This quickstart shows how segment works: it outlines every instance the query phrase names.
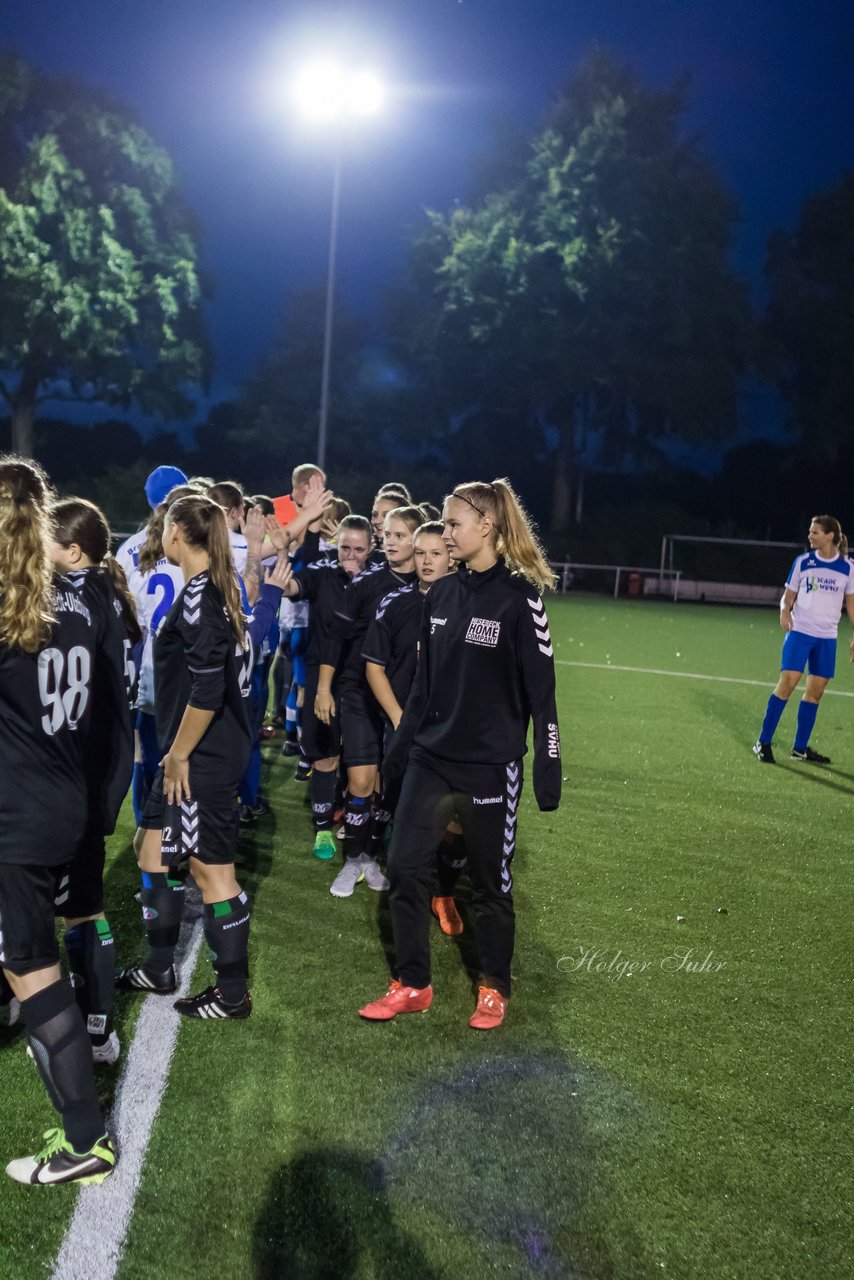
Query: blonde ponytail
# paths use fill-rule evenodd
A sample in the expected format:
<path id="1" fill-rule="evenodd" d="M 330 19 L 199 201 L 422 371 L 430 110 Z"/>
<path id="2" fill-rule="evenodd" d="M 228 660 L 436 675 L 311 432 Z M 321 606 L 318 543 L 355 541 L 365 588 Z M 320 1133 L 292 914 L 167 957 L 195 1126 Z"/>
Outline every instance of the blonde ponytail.
<path id="1" fill-rule="evenodd" d="M 496 533 L 496 550 L 506 561 L 511 571 L 525 578 L 540 591 L 555 587 L 556 578 L 550 567 L 545 553 L 535 533 L 532 521 L 507 478 L 501 478 L 491 482 L 470 482 L 456 486 L 450 496 L 462 499 L 482 515 L 489 514 L 493 521 Z"/>
<path id="2" fill-rule="evenodd" d="M 28 653 L 38 652 L 48 641 L 53 627 L 53 563 L 49 552 L 52 529 L 48 507 L 52 494 L 45 474 L 36 462 L 13 455 L 0 456 L 0 642 Z"/>

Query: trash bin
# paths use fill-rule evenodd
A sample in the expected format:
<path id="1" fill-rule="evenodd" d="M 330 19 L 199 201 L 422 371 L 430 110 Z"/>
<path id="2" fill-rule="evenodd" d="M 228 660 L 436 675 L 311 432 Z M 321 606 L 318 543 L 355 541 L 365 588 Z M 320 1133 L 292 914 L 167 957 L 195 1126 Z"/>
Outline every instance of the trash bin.
<path id="1" fill-rule="evenodd" d="M 628 584 L 628 596 L 636 598 L 642 594 L 643 584 L 643 578 L 641 574 L 637 572 L 633 572 L 629 575 Z"/>

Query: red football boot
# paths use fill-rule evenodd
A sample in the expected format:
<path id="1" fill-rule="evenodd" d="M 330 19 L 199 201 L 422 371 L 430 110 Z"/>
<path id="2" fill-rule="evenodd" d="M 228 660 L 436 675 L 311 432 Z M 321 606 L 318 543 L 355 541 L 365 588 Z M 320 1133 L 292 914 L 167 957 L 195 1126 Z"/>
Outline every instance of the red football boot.
<path id="1" fill-rule="evenodd" d="M 505 1016 L 508 1000 L 496 990 L 485 986 L 479 986 L 477 1008 L 469 1020 L 469 1026 L 475 1029 L 486 1030 L 493 1029 L 501 1025 Z"/>
<path id="2" fill-rule="evenodd" d="M 431 903 L 431 911 L 437 919 L 442 932 L 449 936 L 458 936 L 462 934 L 464 929 L 463 922 L 458 912 L 454 898 L 450 897 L 433 897 Z"/>
<path id="3" fill-rule="evenodd" d="M 418 988 L 404 986 L 396 979 L 391 982 L 386 994 L 381 998 L 366 1005 L 359 1010 L 360 1016 L 369 1020 L 383 1021 L 390 1020 L 399 1014 L 423 1011 L 427 1011 L 432 1003 L 432 987 Z"/>

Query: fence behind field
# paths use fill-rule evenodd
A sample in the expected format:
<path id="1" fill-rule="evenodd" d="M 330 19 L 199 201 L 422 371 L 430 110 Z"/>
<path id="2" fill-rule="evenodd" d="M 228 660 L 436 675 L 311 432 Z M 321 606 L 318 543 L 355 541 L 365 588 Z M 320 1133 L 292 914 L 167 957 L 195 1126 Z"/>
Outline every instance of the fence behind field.
<path id="1" fill-rule="evenodd" d="M 551 562 L 551 567 L 558 575 L 561 594 L 567 592 L 572 585 L 578 586 L 583 585 L 584 578 L 589 573 L 614 575 L 614 599 L 619 597 L 622 584 L 627 574 L 627 594 L 638 597 L 645 593 L 645 584 L 653 578 L 657 580 L 661 571 L 658 567 L 591 563 L 587 562 L 566 561 L 564 562 Z M 662 571 L 666 584 L 665 594 L 670 594 L 674 600 L 678 599 L 681 570 L 666 570 Z"/>

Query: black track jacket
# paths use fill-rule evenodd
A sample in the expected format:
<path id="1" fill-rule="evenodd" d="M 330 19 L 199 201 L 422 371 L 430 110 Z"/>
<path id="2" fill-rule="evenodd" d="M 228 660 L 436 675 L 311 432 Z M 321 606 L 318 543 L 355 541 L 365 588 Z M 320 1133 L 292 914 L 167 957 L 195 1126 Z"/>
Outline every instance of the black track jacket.
<path id="1" fill-rule="evenodd" d="M 546 811 L 559 807 L 562 777 L 556 705 L 553 649 L 544 605 L 536 589 L 522 577 L 511 574 L 501 559 L 483 574 L 463 569 L 435 582 L 427 595 L 415 681 L 402 720 L 384 760 L 383 774 L 391 779 L 402 774 L 412 744 L 446 761 L 503 765 L 526 754 L 527 731 L 531 719 L 534 726 L 533 788 L 539 809 Z"/>

